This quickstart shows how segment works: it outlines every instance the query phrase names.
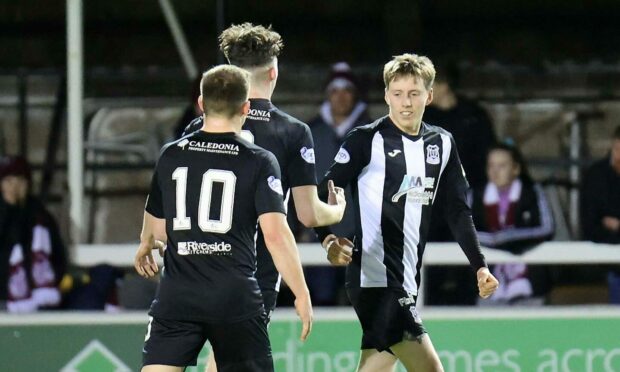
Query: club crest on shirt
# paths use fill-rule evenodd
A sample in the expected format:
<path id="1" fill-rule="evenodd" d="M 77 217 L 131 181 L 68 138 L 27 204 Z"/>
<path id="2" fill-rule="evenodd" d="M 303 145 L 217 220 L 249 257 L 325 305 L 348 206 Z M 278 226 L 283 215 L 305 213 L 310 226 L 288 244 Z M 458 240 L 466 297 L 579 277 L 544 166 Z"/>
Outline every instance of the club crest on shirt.
<path id="1" fill-rule="evenodd" d="M 268 185 L 274 192 L 275 192 L 281 195 L 283 195 L 283 190 L 281 180 L 273 176 L 271 176 L 267 179 Z"/>
<path id="2" fill-rule="evenodd" d="M 439 146 L 437 145 L 428 145 L 426 149 L 427 150 L 426 163 L 431 164 L 435 165 L 440 163 Z"/>
<path id="3" fill-rule="evenodd" d="M 349 162 L 350 160 L 350 156 L 347 150 L 341 147 L 339 151 L 336 155 L 334 161 L 341 164 L 345 164 Z"/>
<path id="4" fill-rule="evenodd" d="M 315 164 L 315 156 L 314 149 L 305 147 L 303 147 L 300 151 L 301 156 L 304 160 L 305 161 L 310 164 Z"/>

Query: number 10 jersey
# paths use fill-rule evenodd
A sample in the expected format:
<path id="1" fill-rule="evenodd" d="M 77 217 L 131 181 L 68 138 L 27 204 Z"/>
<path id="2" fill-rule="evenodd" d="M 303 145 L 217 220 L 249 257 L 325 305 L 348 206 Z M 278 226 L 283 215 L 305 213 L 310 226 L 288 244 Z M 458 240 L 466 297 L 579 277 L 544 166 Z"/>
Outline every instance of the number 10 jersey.
<path id="1" fill-rule="evenodd" d="M 145 211 L 156 217 L 165 219 L 168 243 L 159 287 L 149 315 L 165 319 L 217 322 L 235 322 L 253 317 L 263 312 L 263 302 L 255 276 L 256 260 L 255 242 L 258 215 L 271 212 L 285 213 L 279 167 L 274 155 L 232 133 L 213 133 L 197 131 L 165 146 L 156 167 Z"/>

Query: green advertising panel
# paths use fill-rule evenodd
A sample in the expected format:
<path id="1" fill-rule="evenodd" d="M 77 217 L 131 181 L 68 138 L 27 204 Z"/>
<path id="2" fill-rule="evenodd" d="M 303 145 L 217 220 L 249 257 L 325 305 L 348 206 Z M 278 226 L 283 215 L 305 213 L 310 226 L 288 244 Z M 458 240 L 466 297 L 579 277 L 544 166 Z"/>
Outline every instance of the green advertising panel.
<path id="1" fill-rule="evenodd" d="M 545 317 L 458 317 L 458 313 L 445 318 L 430 317 L 425 323 L 447 372 L 497 372 L 508 371 L 543 372 L 620 372 L 620 316 L 598 316 L 587 311 L 581 316 L 555 316 L 544 310 Z M 133 316 L 130 321 L 107 316 L 91 324 L 83 320 L 72 323 L 70 316 L 66 322 L 42 322 L 8 321 L 0 316 L 0 371 L 139 371 L 142 344 L 146 330 L 146 318 Z M 310 339 L 305 343 L 299 342 L 300 324 L 294 320 L 276 319 L 269 328 L 276 371 L 309 372 L 337 372 L 354 371 L 358 360 L 361 331 L 354 318 L 350 316 L 336 319 L 316 319 Z M 187 371 L 203 371 L 208 353 L 206 348 L 200 356 L 198 366 Z"/>

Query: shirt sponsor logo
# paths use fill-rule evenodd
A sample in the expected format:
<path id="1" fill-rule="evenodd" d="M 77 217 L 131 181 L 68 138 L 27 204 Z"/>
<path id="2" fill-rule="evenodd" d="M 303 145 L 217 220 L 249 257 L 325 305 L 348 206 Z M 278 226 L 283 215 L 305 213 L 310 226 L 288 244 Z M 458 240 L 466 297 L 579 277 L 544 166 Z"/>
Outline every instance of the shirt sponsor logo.
<path id="1" fill-rule="evenodd" d="M 339 151 L 336 155 L 334 161 L 341 164 L 345 164 L 349 162 L 350 160 L 350 156 L 347 150 L 341 147 Z"/>
<path id="2" fill-rule="evenodd" d="M 198 254 L 211 255 L 232 255 L 232 249 L 231 244 L 222 241 L 217 243 L 209 243 L 203 242 L 190 241 L 186 242 L 177 242 L 177 251 L 179 255 L 194 255 Z"/>
<path id="3" fill-rule="evenodd" d="M 428 145 L 426 149 L 427 150 L 427 154 L 426 161 L 428 164 L 433 164 L 435 165 L 440 163 L 440 160 L 439 149 L 438 145 Z"/>
<path id="4" fill-rule="evenodd" d="M 271 176 L 267 179 L 268 185 L 273 191 L 283 196 L 283 189 L 282 185 L 281 180 L 273 176 Z"/>
<path id="5" fill-rule="evenodd" d="M 300 151 L 301 155 L 304 160 L 305 161 L 310 164 L 315 164 L 315 156 L 314 149 L 305 147 L 303 147 Z"/>
<path id="6" fill-rule="evenodd" d="M 270 121 L 270 112 L 265 110 L 254 109 L 250 109 L 248 114 L 248 118 L 254 120 L 266 121 Z"/>
<path id="7" fill-rule="evenodd" d="M 407 296 L 405 297 L 400 298 L 398 301 L 401 306 L 404 307 L 415 304 L 416 300 L 413 294 L 411 293 L 407 293 Z"/>
<path id="8" fill-rule="evenodd" d="M 390 152 L 388 152 L 388 154 L 390 157 L 394 157 L 401 153 L 401 150 L 397 149 L 395 149 Z"/>
<path id="9" fill-rule="evenodd" d="M 189 141 L 189 145 L 188 150 L 192 151 L 196 151 L 213 153 L 233 155 L 238 155 L 239 151 L 239 145 L 232 143 L 220 143 L 197 141 Z"/>
<path id="10" fill-rule="evenodd" d="M 181 141 L 176 145 L 179 147 L 183 149 L 184 150 L 185 150 L 185 146 L 189 143 L 189 140 L 185 139 Z"/>
<path id="11" fill-rule="evenodd" d="M 426 191 L 427 188 L 433 190 L 435 186 L 435 177 L 423 177 L 412 175 L 405 175 L 397 193 L 393 194 L 392 201 L 396 203 L 403 195 L 407 194 L 407 200 L 414 203 L 419 203 L 427 206 L 433 200 L 434 191 Z"/>

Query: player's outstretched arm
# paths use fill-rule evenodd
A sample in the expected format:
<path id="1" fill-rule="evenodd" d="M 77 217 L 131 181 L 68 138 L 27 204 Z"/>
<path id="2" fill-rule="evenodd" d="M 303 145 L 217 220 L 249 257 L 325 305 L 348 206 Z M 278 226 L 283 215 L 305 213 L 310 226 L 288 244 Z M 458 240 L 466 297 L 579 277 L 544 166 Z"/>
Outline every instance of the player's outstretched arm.
<path id="1" fill-rule="evenodd" d="M 335 186 L 331 180 L 327 183 L 328 191 L 328 203 L 322 202 L 319 198 L 316 186 L 312 185 L 298 186 L 292 188 L 292 192 L 298 219 L 304 226 L 309 227 L 325 226 L 335 224 L 341 221 L 346 207 L 346 203 L 344 189 Z"/>
<path id="2" fill-rule="evenodd" d="M 153 249 L 158 249 L 161 255 L 163 256 L 164 243 L 158 239 L 165 238 L 165 219 L 157 218 L 145 211 L 144 214 L 142 231 L 140 235 L 140 244 L 136 253 L 134 261 L 134 266 L 139 275 L 146 277 L 150 277 L 155 276 L 158 271 L 158 267 L 156 262 L 153 257 L 152 252 Z"/>
<path id="3" fill-rule="evenodd" d="M 305 341 L 311 330 L 313 312 L 309 293 L 304 276 L 294 237 L 288 225 L 284 214 L 275 212 L 261 214 L 259 217 L 260 226 L 263 232 L 266 245 L 272 257 L 276 267 L 295 296 L 295 306 L 298 314 L 302 321 L 303 326 L 300 340 Z"/>

